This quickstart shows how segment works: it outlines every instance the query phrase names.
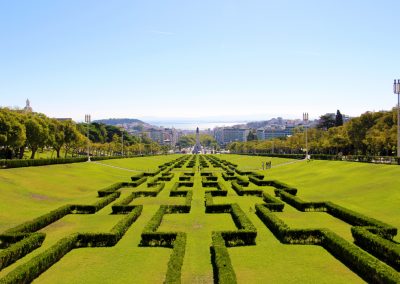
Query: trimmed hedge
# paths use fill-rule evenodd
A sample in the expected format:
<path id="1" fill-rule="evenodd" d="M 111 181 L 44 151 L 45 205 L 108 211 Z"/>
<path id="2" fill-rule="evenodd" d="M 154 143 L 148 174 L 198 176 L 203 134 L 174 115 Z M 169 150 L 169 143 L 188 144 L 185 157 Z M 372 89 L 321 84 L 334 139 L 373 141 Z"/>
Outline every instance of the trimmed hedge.
<path id="1" fill-rule="evenodd" d="M 140 179 L 144 177 L 144 173 L 142 172 L 136 175 L 132 176 L 131 175 L 131 180 L 134 181 L 140 180 Z"/>
<path id="2" fill-rule="evenodd" d="M 211 259 L 213 267 L 214 283 L 227 284 L 232 284 L 237 283 L 236 275 L 234 270 L 232 266 L 228 251 L 225 245 L 225 242 L 220 232 L 212 232 L 212 246 L 210 247 L 211 255 Z"/>
<path id="3" fill-rule="evenodd" d="M 329 214 L 350 224 L 354 226 L 370 226 L 380 228 L 380 235 L 388 239 L 392 239 L 397 233 L 397 228 L 394 227 L 376 219 L 372 218 L 351 210 L 338 205 L 331 202 L 326 202 L 327 209 Z"/>
<path id="4" fill-rule="evenodd" d="M 285 204 L 279 200 L 273 197 L 267 193 L 263 192 L 263 201 L 265 202 L 264 206 L 266 207 L 271 211 L 273 211 L 282 212 Z"/>
<path id="5" fill-rule="evenodd" d="M 103 197 L 113 193 L 124 186 L 126 183 L 122 182 L 118 182 L 104 188 L 98 191 L 98 195 L 99 197 Z"/>
<path id="6" fill-rule="evenodd" d="M 298 210 L 304 212 L 306 211 L 311 212 L 311 211 L 326 212 L 328 211 L 326 204 L 326 202 L 307 202 L 300 199 L 300 198 L 293 195 L 282 190 L 278 190 L 278 196 L 285 202 L 293 206 L 294 207 Z"/>
<path id="7" fill-rule="evenodd" d="M 356 246 L 348 242 L 334 233 L 326 229 L 309 229 L 295 230 L 291 229 L 281 220 L 277 217 L 265 207 L 258 204 L 256 206 L 256 214 L 279 240 L 284 243 L 293 244 L 315 244 L 323 247 L 335 257 L 355 272 L 366 281 L 370 283 L 400 283 L 400 275 L 392 268 L 381 262 Z"/>
<path id="8" fill-rule="evenodd" d="M 238 185 L 237 181 L 232 181 L 231 184 L 232 187 L 239 196 L 248 195 L 262 196 L 263 191 L 259 189 L 243 189 L 243 188 L 239 183 Z"/>
<path id="9" fill-rule="evenodd" d="M 0 280 L 3 283 L 17 284 L 20 283 L 30 283 L 42 273 L 52 266 L 52 265 L 58 261 L 65 255 L 74 248 L 76 243 L 78 239 L 78 234 L 74 234 L 60 240 L 54 245 L 42 253 L 33 258 L 27 262 L 19 266 L 13 270 Z"/>
<path id="10" fill-rule="evenodd" d="M 82 162 L 87 162 L 87 157 L 77 157 L 73 158 L 62 158 L 40 159 L 18 159 L 10 160 L 0 159 L 0 168 L 17 168 L 22 167 L 41 166 L 61 164 L 77 163 Z M 118 159 L 138 157 L 142 157 L 144 155 L 136 155 L 134 156 L 127 156 L 123 157 L 119 156 L 95 156 L 91 157 L 91 161 L 98 161 L 103 160 Z"/>
<path id="11" fill-rule="evenodd" d="M 230 175 L 227 173 L 223 172 L 222 174 L 222 178 L 226 181 L 232 180 L 236 180 L 236 177 L 234 175 Z"/>
<path id="12" fill-rule="evenodd" d="M 365 250 L 393 267 L 399 271 L 400 269 L 400 245 L 384 238 L 373 232 L 377 229 L 370 227 L 352 227 L 351 230 L 353 236 L 355 240 L 355 244 L 359 246 Z"/>
<path id="13" fill-rule="evenodd" d="M 120 193 L 119 192 L 115 192 L 97 201 L 92 205 L 70 205 L 72 215 L 73 214 L 93 214 L 95 213 L 109 204 L 119 197 Z"/>
<path id="14" fill-rule="evenodd" d="M 268 181 L 263 180 L 263 176 L 261 175 L 262 178 L 261 178 L 258 176 L 253 175 L 249 175 L 249 181 L 259 186 L 264 186 L 268 185 Z"/>
<path id="15" fill-rule="evenodd" d="M 30 283 L 41 274 L 62 258 L 66 254 L 73 249 L 78 247 L 97 246 L 111 246 L 116 244 L 122 237 L 126 231 L 131 225 L 140 215 L 142 211 L 143 206 L 136 206 L 135 209 L 111 229 L 110 233 L 76 233 L 62 239 L 54 245 L 42 253 L 33 258 L 27 262 L 19 266 L 1 279 L 1 283 Z"/>
<path id="16" fill-rule="evenodd" d="M 0 250 L 0 272 L 4 268 L 8 266 L 26 255 L 42 245 L 45 238 L 45 234 L 40 232 L 36 232 L 38 233 L 33 233 L 29 235 L 23 239 L 11 245 L 7 248 L 3 250 Z"/>
<path id="17" fill-rule="evenodd" d="M 173 243 L 173 251 L 171 255 L 169 260 L 168 265 L 165 281 L 164 283 L 181 283 L 181 271 L 184 259 L 186 247 L 186 233 L 177 233 L 176 237 Z"/>
<path id="18" fill-rule="evenodd" d="M 21 233 L 30 233 L 35 232 L 62 218 L 71 212 L 71 205 L 64 205 L 48 213 L 38 217 L 34 219 L 23 223 L 13 228 L 9 229 L 4 232 L 4 234 Z"/>
<path id="19" fill-rule="evenodd" d="M 239 184 L 245 187 L 249 186 L 249 181 L 244 178 L 245 177 L 239 176 L 235 176 L 238 184 Z"/>

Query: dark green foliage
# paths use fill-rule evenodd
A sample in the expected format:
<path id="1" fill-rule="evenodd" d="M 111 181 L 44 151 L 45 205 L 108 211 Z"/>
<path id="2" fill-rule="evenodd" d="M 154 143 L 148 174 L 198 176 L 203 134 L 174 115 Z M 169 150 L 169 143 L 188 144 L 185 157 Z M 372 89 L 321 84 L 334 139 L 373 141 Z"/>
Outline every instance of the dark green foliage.
<path id="1" fill-rule="evenodd" d="M 370 283 L 400 283 L 400 276 L 394 269 L 374 258 L 356 246 L 348 242 L 334 233 L 326 229 L 305 229 L 295 230 L 291 229 L 281 220 L 277 217 L 265 207 L 258 204 L 256 206 L 256 214 L 279 240 L 284 243 L 295 244 L 316 244 L 322 246 L 334 256 L 354 271 L 365 280 Z"/>
<path id="2" fill-rule="evenodd" d="M 240 175 L 250 175 L 254 173 L 251 171 L 243 171 L 237 168 L 235 168 L 236 173 L 238 173 Z"/>
<path id="3" fill-rule="evenodd" d="M 222 174 L 222 178 L 226 181 L 231 180 L 236 180 L 236 177 L 234 175 L 230 175 L 227 173 L 223 172 Z"/>
<path id="4" fill-rule="evenodd" d="M 225 245 L 225 241 L 222 236 L 220 232 L 212 232 L 212 245 L 210 249 L 211 253 L 211 260 L 213 265 L 214 275 L 214 283 L 227 284 L 232 284 L 237 283 L 236 276 L 235 272 L 232 266 L 228 251 Z"/>
<path id="5" fill-rule="evenodd" d="M 113 184 L 109 186 L 98 191 L 98 195 L 99 197 L 103 197 L 113 193 L 122 187 L 123 187 L 124 183 L 123 182 L 120 182 Z"/>
<path id="6" fill-rule="evenodd" d="M 60 164 L 65 164 L 83 162 L 87 162 L 87 157 L 78 157 L 74 158 L 62 158 L 40 159 L 24 159 L 6 160 L 0 159 L 0 168 L 17 168 L 21 167 L 40 166 Z M 91 160 L 94 161 L 114 159 L 121 159 L 121 156 L 105 156 L 103 157 L 91 157 Z M 136 156 L 127 156 L 123 158 L 131 158 Z"/>
<path id="7" fill-rule="evenodd" d="M 155 176 L 161 172 L 161 170 L 159 169 L 157 170 L 156 170 L 148 172 L 144 172 L 144 176 L 147 176 L 145 177 L 150 176 Z"/>
<path id="8" fill-rule="evenodd" d="M 400 245 L 384 238 L 374 233 L 374 228 L 368 227 L 352 227 L 351 231 L 357 245 L 393 267 L 397 270 L 400 270 Z"/>
<path id="9" fill-rule="evenodd" d="M 136 175 L 131 177 L 131 180 L 134 181 L 140 180 L 143 176 L 144 178 L 144 173 L 140 173 Z"/>
<path id="10" fill-rule="evenodd" d="M 284 203 L 268 194 L 264 192 L 263 193 L 263 201 L 265 202 L 264 206 L 266 207 L 271 211 L 276 211 L 280 212 L 283 211 L 284 205 Z"/>
<path id="11" fill-rule="evenodd" d="M 135 181 L 131 181 L 133 182 L 129 183 L 129 186 L 136 187 L 137 187 L 143 183 L 147 180 L 147 177 L 142 177 L 142 178 Z"/>
<path id="12" fill-rule="evenodd" d="M 179 177 L 179 181 L 189 181 L 193 182 L 194 181 L 193 177 L 184 175 Z"/>
<path id="13" fill-rule="evenodd" d="M 78 234 L 74 234 L 60 240 L 54 245 L 48 249 L 44 252 L 38 255 L 27 262 L 19 266 L 15 269 L 9 273 L 3 278 L 1 280 L 2 283 L 29 283 L 31 282 L 55 263 L 60 260 L 63 256 L 73 249 L 78 239 Z"/>
<path id="14" fill-rule="evenodd" d="M 328 230 L 322 230 L 323 237 L 322 246 L 334 256 L 355 272 L 366 281 L 370 283 L 400 283 L 400 276 L 398 272 L 354 245 L 348 242 L 334 233 Z"/>
<path id="15" fill-rule="evenodd" d="M 16 242 L 16 243 L 11 245 L 5 249 L 0 251 L 0 272 L 4 268 L 13 263 L 24 256 L 37 248 L 41 246 L 45 238 L 45 234 L 39 232 L 37 233 L 33 233 L 27 236 L 21 240 Z"/>
<path id="16" fill-rule="evenodd" d="M 243 189 L 243 188 L 239 183 L 238 185 L 237 181 L 232 181 L 231 183 L 232 187 L 236 192 L 239 196 L 248 195 L 250 195 L 261 196 L 263 191 L 259 189 Z"/>
<path id="17" fill-rule="evenodd" d="M 186 234 L 184 233 L 177 233 L 176 238 L 173 243 L 173 251 L 169 260 L 168 265 L 165 281 L 164 283 L 181 283 L 181 269 L 182 267 L 185 254 L 186 244 Z"/>
<path id="18" fill-rule="evenodd" d="M 115 192 L 100 199 L 92 205 L 71 205 L 71 213 L 76 214 L 93 214 L 95 213 L 109 204 L 119 197 L 120 193 L 119 192 Z"/>
<path id="19" fill-rule="evenodd" d="M 63 164 L 72 163 L 83 162 L 87 161 L 87 158 L 66 158 L 64 159 L 32 159 L 4 160 L 0 160 L 0 168 L 15 168 L 24 167 L 37 166 L 41 166 L 57 164 Z"/>
<path id="20" fill-rule="evenodd" d="M 241 176 L 235 176 L 238 184 L 239 184 L 246 187 L 249 186 L 249 181 L 245 178 Z"/>
<path id="21" fill-rule="evenodd" d="M 132 210 L 135 206 L 129 205 L 135 198 L 148 196 L 149 197 L 156 197 L 161 190 L 165 187 L 165 183 L 159 183 L 152 187 L 152 191 L 147 190 L 143 191 L 138 191 L 132 192 L 129 196 L 122 200 L 116 203 L 112 206 L 113 214 L 124 214 L 128 212 L 131 212 Z"/>
<path id="22" fill-rule="evenodd" d="M 118 240 L 122 238 L 122 237 L 130 226 L 134 223 L 141 214 L 141 213 L 143 209 L 143 205 L 138 205 L 133 208 L 133 209 L 125 218 L 120 221 L 111 229 L 111 233 L 116 235 L 116 239 Z"/>
<path id="23" fill-rule="evenodd" d="M 331 202 L 326 202 L 327 209 L 329 214 L 350 224 L 354 226 L 370 226 L 380 228 L 380 234 L 388 239 L 392 239 L 397 233 L 397 228 L 394 227 L 383 222 L 356 212 L 343 207 L 338 205 Z"/>
<path id="24" fill-rule="evenodd" d="M 263 176 L 262 177 L 260 180 L 260 176 L 250 175 L 249 177 L 249 181 L 259 186 L 264 186 L 268 185 L 268 181 L 262 180 Z"/>
<path id="25" fill-rule="evenodd" d="M 278 190 L 278 195 L 282 200 L 291 205 L 300 211 L 319 211 L 326 212 L 327 210 L 326 202 L 306 202 L 295 196 L 282 190 Z"/>
<path id="26" fill-rule="evenodd" d="M 9 247 L 9 246 L 18 242 L 29 236 L 30 236 L 31 233 L 11 233 L 9 234 L 4 234 L 0 235 L 0 249 L 4 249 Z"/>
<path id="27" fill-rule="evenodd" d="M 218 181 L 212 181 L 202 180 L 202 186 L 205 187 L 218 187 Z"/>
<path id="28" fill-rule="evenodd" d="M 70 214 L 71 210 L 71 205 L 64 205 L 66 206 L 62 206 L 55 210 L 51 211 L 48 213 L 36 218 L 30 221 L 25 222 L 19 225 L 4 232 L 4 234 L 17 233 L 25 233 L 34 232 L 39 230 L 60 219 L 68 214 Z"/>

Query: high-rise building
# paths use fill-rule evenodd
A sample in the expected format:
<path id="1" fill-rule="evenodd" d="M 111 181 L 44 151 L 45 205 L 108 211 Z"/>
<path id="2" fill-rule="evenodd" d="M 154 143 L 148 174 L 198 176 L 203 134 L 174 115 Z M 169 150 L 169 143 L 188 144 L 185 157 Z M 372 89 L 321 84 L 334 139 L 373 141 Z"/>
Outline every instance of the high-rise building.
<path id="1" fill-rule="evenodd" d="M 225 127 L 221 127 L 223 128 L 218 128 L 214 130 L 214 138 L 216 139 L 217 143 L 221 145 L 225 145 L 232 142 L 243 142 L 247 141 L 247 137 L 249 133 L 249 129 L 247 128 L 239 128 Z"/>

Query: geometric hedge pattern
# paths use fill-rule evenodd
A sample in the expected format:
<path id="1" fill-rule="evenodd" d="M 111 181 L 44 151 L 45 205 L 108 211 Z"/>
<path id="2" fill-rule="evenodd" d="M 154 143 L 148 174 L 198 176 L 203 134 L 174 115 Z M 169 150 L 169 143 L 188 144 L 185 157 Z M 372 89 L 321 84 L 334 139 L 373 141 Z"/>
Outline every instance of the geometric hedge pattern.
<path id="1" fill-rule="evenodd" d="M 331 202 L 307 202 L 298 197 L 296 188 L 276 180 L 269 180 L 257 172 L 240 170 L 237 165 L 212 155 L 187 155 L 161 165 L 158 170 L 151 172 L 142 172 L 132 177 L 130 182 L 119 182 L 98 191 L 98 200 L 91 205 L 71 204 L 65 205 L 37 218 L 19 225 L 0 234 L 0 270 L 29 255 L 41 246 L 47 235 L 40 230 L 71 214 L 95 214 L 108 205 L 112 206 L 112 215 L 122 215 L 109 231 L 93 233 L 80 232 L 62 237 L 54 245 L 20 265 L 0 279 L 0 283 L 30 283 L 72 250 L 84 247 L 110 247 L 116 245 L 133 223 L 139 218 L 145 205 L 132 205 L 134 199 L 141 197 L 156 198 L 162 190 L 168 190 L 170 199 L 178 197 L 184 198 L 183 204 L 161 204 L 141 233 L 140 247 L 164 247 L 172 249 L 168 263 L 165 278 L 165 283 L 180 283 L 188 236 L 184 229 L 180 231 L 163 231 L 161 226 L 167 215 L 174 214 L 189 218 L 192 210 L 199 210 L 207 214 L 225 214 L 231 218 L 236 228 L 235 230 L 218 230 L 216 226 L 211 233 L 212 242 L 209 251 L 209 255 L 213 268 L 213 278 L 215 283 L 236 283 L 236 275 L 230 259 L 228 248 L 236 246 L 254 246 L 257 241 L 257 230 L 241 207 L 235 203 L 214 203 L 214 198 L 227 196 L 228 190 L 233 190 L 241 198 L 253 196 L 259 197 L 259 203 L 255 204 L 255 213 L 259 218 L 281 243 L 289 245 L 316 245 L 322 247 L 366 281 L 373 283 L 400 283 L 400 246 L 392 240 L 397 233 L 397 229 L 383 222 L 347 209 Z M 354 243 L 348 241 L 329 229 L 292 229 L 280 219 L 276 212 L 282 212 L 286 206 L 291 206 L 302 212 L 323 212 L 350 224 Z M 193 204 L 192 200 L 195 183 L 201 183 L 204 204 Z M 263 190 L 263 186 L 274 187 L 275 196 L 270 195 Z M 131 192 L 122 199 L 120 190 L 128 188 Z M 226 189 L 227 183 L 232 188 Z"/>

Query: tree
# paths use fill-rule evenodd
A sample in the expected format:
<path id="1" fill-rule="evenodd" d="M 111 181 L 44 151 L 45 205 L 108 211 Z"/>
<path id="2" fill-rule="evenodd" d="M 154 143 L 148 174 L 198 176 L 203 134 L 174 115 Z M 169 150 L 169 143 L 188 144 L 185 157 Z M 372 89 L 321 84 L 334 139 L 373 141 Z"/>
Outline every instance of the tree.
<path id="1" fill-rule="evenodd" d="M 317 128 L 327 130 L 332 127 L 334 127 L 336 122 L 335 117 L 333 114 L 329 114 L 330 113 L 320 116 L 319 122 L 317 126 Z"/>
<path id="2" fill-rule="evenodd" d="M 258 140 L 258 138 L 254 130 L 250 130 L 248 135 L 247 137 L 247 141 L 253 141 Z"/>
<path id="3" fill-rule="evenodd" d="M 84 136 L 79 132 L 72 121 L 66 121 L 63 126 L 64 136 L 64 142 L 65 156 L 66 158 L 69 151 L 74 149 L 75 146 L 82 142 Z"/>
<path id="4" fill-rule="evenodd" d="M 343 124 L 343 117 L 339 110 L 338 109 L 336 114 L 335 121 L 335 125 L 336 127 L 344 125 Z"/>
<path id="5" fill-rule="evenodd" d="M 25 144 L 26 138 L 26 133 L 24 125 L 20 121 L 19 115 L 5 109 L 0 109 L 0 145 L 5 146 L 5 154 L 6 158 L 12 158 L 17 151 Z"/>
<path id="6" fill-rule="evenodd" d="M 34 159 L 36 153 L 39 148 L 43 148 L 47 143 L 49 139 L 49 130 L 48 125 L 44 119 L 39 116 L 35 115 L 36 116 L 30 116 L 25 122 L 26 133 L 27 139 L 26 138 L 27 145 L 31 150 L 31 159 Z"/>
<path id="7" fill-rule="evenodd" d="M 176 144 L 179 148 L 179 149 L 186 148 L 194 146 L 196 142 L 195 137 L 194 135 L 184 135 L 186 136 L 181 136 L 178 140 Z"/>

